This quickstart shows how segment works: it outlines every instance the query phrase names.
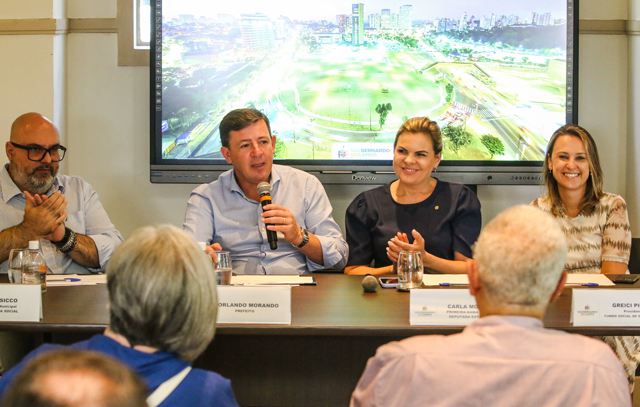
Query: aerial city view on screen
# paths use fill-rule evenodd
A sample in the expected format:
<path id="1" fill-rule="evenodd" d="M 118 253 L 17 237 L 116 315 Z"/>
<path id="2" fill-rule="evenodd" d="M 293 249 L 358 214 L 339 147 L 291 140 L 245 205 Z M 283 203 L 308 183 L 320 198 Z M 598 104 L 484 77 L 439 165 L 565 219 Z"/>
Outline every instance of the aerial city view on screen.
<path id="1" fill-rule="evenodd" d="M 566 122 L 566 1 L 551 0 L 521 1 L 422 0 L 416 3 L 379 0 L 356 3 L 334 0 L 308 2 L 292 0 L 221 2 L 198 0 L 164 1 L 162 5 L 162 83 L 155 86 L 162 89 L 162 157 L 168 159 L 221 158 L 218 123 L 228 110 L 239 107 L 254 107 L 266 113 L 277 138 L 276 157 L 280 159 L 345 159 L 349 160 L 392 159 L 392 144 L 397 128 L 408 116 L 427 115 L 441 125 L 445 141 L 444 158 L 451 160 L 543 160 L 546 143 L 553 130 Z"/>

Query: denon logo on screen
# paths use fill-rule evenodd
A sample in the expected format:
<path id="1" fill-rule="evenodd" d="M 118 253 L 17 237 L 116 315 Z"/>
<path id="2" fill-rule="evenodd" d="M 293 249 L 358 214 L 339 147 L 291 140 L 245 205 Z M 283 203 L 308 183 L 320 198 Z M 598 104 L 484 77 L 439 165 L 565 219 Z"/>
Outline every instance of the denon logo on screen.
<path id="1" fill-rule="evenodd" d="M 376 176 L 372 175 L 365 176 L 363 175 L 352 175 L 352 180 L 355 181 L 374 181 L 376 180 Z"/>

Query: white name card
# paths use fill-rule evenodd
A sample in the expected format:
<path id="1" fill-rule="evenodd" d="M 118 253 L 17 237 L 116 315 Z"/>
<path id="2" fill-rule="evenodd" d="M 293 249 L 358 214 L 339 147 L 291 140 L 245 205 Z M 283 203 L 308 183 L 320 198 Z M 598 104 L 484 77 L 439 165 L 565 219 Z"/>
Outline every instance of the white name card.
<path id="1" fill-rule="evenodd" d="M 479 318 L 479 313 L 476 305 L 475 298 L 471 296 L 468 289 L 414 289 L 410 291 L 410 325 L 431 325 L 464 326 Z"/>
<path id="2" fill-rule="evenodd" d="M 219 303 L 217 323 L 256 324 L 291 324 L 291 286 L 217 286 Z"/>
<path id="3" fill-rule="evenodd" d="M 41 286 L 38 284 L 0 284 L 0 321 L 25 322 L 38 322 L 42 317 L 42 301 Z"/>
<path id="4" fill-rule="evenodd" d="M 640 290 L 628 289 L 572 289 L 572 302 L 571 321 L 574 326 L 640 326 Z"/>

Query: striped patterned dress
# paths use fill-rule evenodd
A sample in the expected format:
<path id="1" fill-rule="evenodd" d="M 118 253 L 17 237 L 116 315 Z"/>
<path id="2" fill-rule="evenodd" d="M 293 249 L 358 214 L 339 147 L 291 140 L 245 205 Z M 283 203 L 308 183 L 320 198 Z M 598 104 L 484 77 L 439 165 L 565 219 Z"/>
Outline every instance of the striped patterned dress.
<path id="1" fill-rule="evenodd" d="M 626 201 L 617 194 L 605 193 L 591 215 L 587 216 L 580 214 L 573 218 L 563 215 L 557 219 L 567 239 L 568 247 L 568 255 L 564 270 L 569 273 L 600 273 L 602 261 L 610 261 L 628 264 L 631 250 L 631 231 L 628 217 Z M 533 200 L 532 205 L 551 213 L 551 200 L 546 196 Z"/>
<path id="2" fill-rule="evenodd" d="M 632 238 L 626 203 L 620 195 L 605 193 L 591 215 L 587 216 L 582 213 L 573 218 L 567 216 L 563 214 L 557 219 L 567 239 L 568 247 L 568 254 L 564 270 L 569 273 L 600 273 L 603 260 L 628 264 L 630 256 Z M 628 336 L 609 336 L 602 338 L 615 352 L 625 367 L 631 386 L 640 360 L 640 337 Z M 531 204 L 551 214 L 551 200 L 547 195 L 536 199 Z"/>

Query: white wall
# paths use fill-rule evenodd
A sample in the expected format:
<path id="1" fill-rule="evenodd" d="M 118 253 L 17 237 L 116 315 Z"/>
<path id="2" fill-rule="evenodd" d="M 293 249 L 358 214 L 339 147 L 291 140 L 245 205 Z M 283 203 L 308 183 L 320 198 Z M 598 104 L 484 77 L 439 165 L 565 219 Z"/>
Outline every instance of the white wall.
<path id="1" fill-rule="evenodd" d="M 94 185 L 115 224 L 127 235 L 136 227 L 150 223 L 165 222 L 181 224 L 187 197 L 193 185 L 162 185 L 149 183 L 148 67 L 117 67 L 117 36 L 113 34 L 69 34 L 66 43 L 66 143 L 70 149 L 66 169 L 67 173 L 81 175 Z M 580 35 L 580 82 L 579 113 L 580 123 L 592 131 L 600 149 L 605 169 L 605 185 L 607 190 L 626 195 L 627 173 L 639 171 L 637 161 L 631 169 L 627 164 L 627 155 L 629 122 L 627 105 L 629 101 L 628 38 L 623 35 Z M 17 63 L 14 67 L 0 66 L 3 93 L 0 114 L 0 129 L 7 132 L 13 117 L 24 111 L 39 110 L 46 114 L 52 114 L 52 68 L 43 68 L 33 60 L 44 60 L 53 47 L 50 41 L 30 36 L 0 36 L 0 54 Z M 504 208 L 515 204 L 528 202 L 540 193 L 538 186 L 480 186 L 478 191 L 482 204 L 485 221 Z M 582 0 L 581 19 L 628 19 L 628 0 L 606 1 Z M 66 4 L 69 17 L 115 18 L 115 0 L 68 0 Z M 368 188 L 363 186 L 326 186 L 334 207 L 334 216 L 342 224 L 345 208 L 357 193 Z M 633 227 L 634 236 L 640 236 L 640 222 L 636 214 Z M 31 6 L 25 6 L 25 17 L 31 17 Z M 17 7 L 23 2 L 11 1 Z"/>
<path id="2" fill-rule="evenodd" d="M 3 136 L 2 141 L 7 140 L 11 123 L 19 114 L 29 111 L 40 111 L 48 115 L 53 115 L 54 102 L 52 82 L 53 76 L 52 56 L 53 52 L 53 42 L 51 36 L 39 35 L 28 35 L 20 36 L 0 35 L 0 55 L 3 55 L 3 63 L 0 63 L 0 113 L 0 132 Z M 5 160 L 5 153 L 1 155 Z"/>

